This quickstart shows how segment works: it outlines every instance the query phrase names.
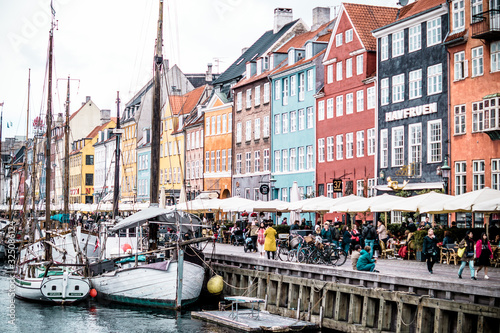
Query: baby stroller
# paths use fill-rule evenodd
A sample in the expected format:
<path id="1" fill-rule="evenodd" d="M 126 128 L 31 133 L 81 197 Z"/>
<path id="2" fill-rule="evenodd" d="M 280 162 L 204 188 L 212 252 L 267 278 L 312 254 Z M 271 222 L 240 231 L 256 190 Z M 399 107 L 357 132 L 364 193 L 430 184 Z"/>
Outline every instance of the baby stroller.
<path id="1" fill-rule="evenodd" d="M 246 236 L 244 243 L 244 250 L 245 254 L 247 251 L 257 251 L 257 250 L 254 244 L 253 240 L 249 235 L 249 233 L 247 233 Z"/>
<path id="2" fill-rule="evenodd" d="M 243 231 L 241 230 L 236 230 L 234 233 L 234 240 L 233 245 L 237 246 L 242 245 L 244 245 L 244 238 Z"/>

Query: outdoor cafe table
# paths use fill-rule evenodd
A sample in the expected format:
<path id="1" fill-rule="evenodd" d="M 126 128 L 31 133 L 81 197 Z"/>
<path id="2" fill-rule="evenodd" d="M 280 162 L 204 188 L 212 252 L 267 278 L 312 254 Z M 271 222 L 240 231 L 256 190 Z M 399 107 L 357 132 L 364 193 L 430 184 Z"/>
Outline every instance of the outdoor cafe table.
<path id="1" fill-rule="evenodd" d="M 238 319 L 239 311 L 239 304 L 243 304 L 248 303 L 252 304 L 251 312 L 250 317 L 255 319 L 259 319 L 259 317 L 260 311 L 258 305 L 256 310 L 254 313 L 254 305 L 256 304 L 263 303 L 266 301 L 263 299 L 256 298 L 252 297 L 234 296 L 227 296 L 229 297 L 225 297 L 225 300 L 233 302 L 231 304 L 231 312 L 230 316 L 231 318 L 236 320 Z"/>

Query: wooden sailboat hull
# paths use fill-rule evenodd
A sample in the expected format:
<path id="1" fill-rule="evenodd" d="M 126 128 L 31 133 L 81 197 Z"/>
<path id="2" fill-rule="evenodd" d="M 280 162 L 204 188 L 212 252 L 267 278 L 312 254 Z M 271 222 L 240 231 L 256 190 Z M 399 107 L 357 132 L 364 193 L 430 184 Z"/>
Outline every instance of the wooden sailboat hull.
<path id="1" fill-rule="evenodd" d="M 25 278 L 15 277 L 15 295 L 17 298 L 29 301 L 47 303 L 56 305 L 61 304 L 71 304 L 83 300 L 88 297 L 90 290 L 90 283 L 88 279 L 80 276 L 68 275 L 56 276 L 50 276 L 42 278 Z"/>
<path id="2" fill-rule="evenodd" d="M 96 289 L 98 297 L 115 302 L 144 306 L 159 307 L 173 309 L 177 308 L 176 302 L 177 290 L 177 270 L 178 266 L 176 261 L 175 261 L 140 266 L 106 273 L 96 277 L 91 278 L 92 286 Z M 204 268 L 196 264 L 184 261 L 183 269 L 182 306 L 190 304 L 196 301 L 200 295 L 204 280 L 205 272 Z M 162 264 L 166 267 L 159 268 Z"/>

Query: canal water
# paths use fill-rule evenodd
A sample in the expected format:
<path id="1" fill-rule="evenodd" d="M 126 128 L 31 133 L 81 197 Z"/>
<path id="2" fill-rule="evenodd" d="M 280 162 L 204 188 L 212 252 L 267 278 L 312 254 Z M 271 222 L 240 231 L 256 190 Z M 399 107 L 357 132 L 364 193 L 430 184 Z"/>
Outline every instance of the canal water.
<path id="1" fill-rule="evenodd" d="M 67 332 L 76 333 L 82 332 L 103 333 L 111 332 L 122 333 L 146 332 L 187 333 L 195 332 L 226 333 L 234 332 L 235 330 L 192 319 L 189 311 L 180 312 L 109 304 L 103 304 L 90 300 L 77 305 L 65 306 L 51 306 L 27 302 L 13 298 L 14 294 L 13 279 L 5 270 L 3 266 L 0 266 L 0 332 L 5 333 L 15 332 L 44 333 L 63 333 Z M 214 305 L 198 305 L 194 310 L 214 308 Z"/>

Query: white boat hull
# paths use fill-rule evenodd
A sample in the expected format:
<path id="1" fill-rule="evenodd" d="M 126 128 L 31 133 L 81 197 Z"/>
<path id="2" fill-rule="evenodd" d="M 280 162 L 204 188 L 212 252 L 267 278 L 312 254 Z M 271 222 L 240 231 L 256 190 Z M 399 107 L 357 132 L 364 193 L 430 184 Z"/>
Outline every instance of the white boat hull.
<path id="1" fill-rule="evenodd" d="M 153 268 L 162 263 L 118 270 L 103 274 L 99 276 L 91 278 L 92 286 L 96 289 L 98 297 L 117 302 L 138 305 L 177 309 L 176 299 L 177 295 L 177 272 L 178 266 L 176 261 L 164 262 L 164 269 Z M 204 280 L 205 272 L 204 268 L 198 265 L 185 261 L 183 267 L 182 306 L 195 302 L 200 295 Z"/>

